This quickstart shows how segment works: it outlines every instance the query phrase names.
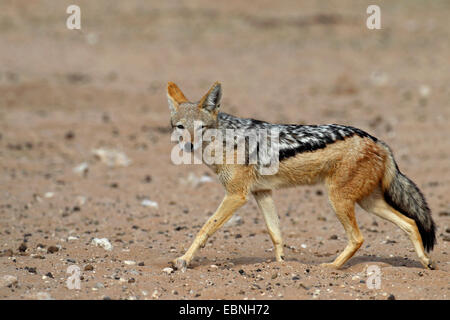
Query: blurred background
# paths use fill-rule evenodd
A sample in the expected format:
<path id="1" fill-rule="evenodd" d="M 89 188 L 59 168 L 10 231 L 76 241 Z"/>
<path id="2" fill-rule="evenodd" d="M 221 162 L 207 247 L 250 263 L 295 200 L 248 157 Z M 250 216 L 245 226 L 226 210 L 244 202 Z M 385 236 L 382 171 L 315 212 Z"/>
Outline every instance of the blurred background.
<path id="1" fill-rule="evenodd" d="M 103 235 L 117 240 L 117 233 L 138 223 L 142 228 L 163 230 L 184 222 L 189 229 L 193 221 L 199 225 L 185 233 L 194 233 L 220 201 L 224 191 L 218 183 L 202 186 L 197 177 L 210 174 L 205 166 L 174 166 L 170 160 L 171 147 L 168 109 L 165 90 L 168 81 L 176 82 L 190 100 L 197 101 L 215 81 L 221 81 L 223 88 L 222 111 L 239 116 L 281 123 L 315 124 L 336 123 L 356 126 L 387 142 L 393 149 L 401 169 L 423 189 L 440 224 L 440 240 L 447 238 L 450 185 L 450 67 L 450 2 L 446 0 L 360 1 L 236 0 L 218 1 L 194 0 L 190 1 L 36 0 L 1 0 L 0 5 L 0 223 L 13 234 L 0 233 L 0 240 L 14 249 L 20 245 L 22 233 L 32 233 L 36 242 L 76 235 L 83 239 Z M 130 240 L 160 264 L 183 251 L 190 241 L 184 232 L 170 234 L 171 243 L 165 241 L 168 234 L 154 232 L 148 237 L 134 230 L 119 237 L 128 245 Z M 326 212 L 335 219 L 323 197 L 316 202 L 307 195 L 317 187 L 283 191 L 279 209 L 282 215 L 291 210 Z M 366 28 L 367 7 L 375 3 L 381 7 L 381 31 Z M 81 30 L 66 29 L 67 7 L 72 3 L 81 7 Z M 105 161 L 104 149 L 122 151 L 119 160 Z M 142 200 L 156 201 L 156 212 L 142 206 Z M 258 216 L 255 205 L 243 210 L 251 217 Z M 318 235 L 329 237 L 319 224 L 311 239 Z M 67 247 L 74 255 L 81 254 L 80 247 Z M 339 224 L 334 220 L 339 237 L 345 238 Z M 285 224 L 284 231 L 296 233 L 295 228 Z M 262 249 L 253 253 L 259 257 L 267 255 Z M 323 262 L 311 255 L 311 263 Z M 344 240 L 330 252 L 346 244 Z M 300 200 L 299 193 L 308 198 Z"/>

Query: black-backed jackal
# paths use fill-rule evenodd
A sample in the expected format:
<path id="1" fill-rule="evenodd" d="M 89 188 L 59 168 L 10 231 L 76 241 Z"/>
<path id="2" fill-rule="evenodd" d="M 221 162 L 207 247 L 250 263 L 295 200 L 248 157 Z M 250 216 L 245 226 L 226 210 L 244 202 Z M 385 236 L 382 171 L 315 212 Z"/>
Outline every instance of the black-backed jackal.
<path id="1" fill-rule="evenodd" d="M 199 102 L 190 102 L 174 83 L 169 82 L 167 89 L 168 102 L 171 113 L 171 124 L 174 130 L 187 130 L 191 137 L 195 136 L 194 123 L 200 121 L 202 133 L 206 129 L 227 130 L 277 129 L 279 133 L 278 152 L 278 171 L 271 175 L 263 175 L 258 172 L 257 164 L 243 163 L 227 163 L 209 164 L 210 168 L 217 174 L 226 191 L 226 195 L 218 208 L 201 229 L 190 247 L 184 255 L 171 262 L 175 267 L 184 271 L 191 261 L 196 251 L 205 244 L 209 237 L 228 221 L 235 211 L 245 204 L 252 193 L 263 215 L 271 238 L 275 247 L 276 261 L 284 260 L 283 246 L 278 217 L 272 197 L 272 189 L 324 182 L 331 205 L 344 228 L 348 238 L 348 244 L 341 254 L 333 262 L 323 265 L 339 268 L 360 248 L 364 239 L 357 225 L 354 209 L 356 203 L 369 212 L 394 223 L 408 235 L 422 264 L 431 270 L 437 268 L 425 252 L 432 250 L 436 242 L 435 227 L 429 208 L 424 197 L 415 184 L 400 172 L 389 147 L 383 142 L 363 131 L 354 127 L 338 125 L 279 125 L 251 119 L 243 119 L 219 112 L 221 93 L 221 86 L 217 81 Z M 193 149 L 194 142 L 183 142 L 188 149 Z"/>

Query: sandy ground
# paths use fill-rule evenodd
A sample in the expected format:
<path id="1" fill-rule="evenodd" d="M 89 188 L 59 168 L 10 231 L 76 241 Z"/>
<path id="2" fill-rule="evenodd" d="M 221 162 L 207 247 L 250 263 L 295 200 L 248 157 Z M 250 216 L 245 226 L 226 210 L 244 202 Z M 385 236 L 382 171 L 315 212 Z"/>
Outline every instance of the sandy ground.
<path id="1" fill-rule="evenodd" d="M 388 299 L 449 299 L 450 180 L 450 74 L 449 70 L 450 8 L 448 1 L 399 1 L 382 3 L 382 30 L 368 30 L 365 26 L 367 1 L 310 1 L 301 5 L 296 1 L 262 1 L 256 6 L 237 0 L 216 2 L 206 1 L 77 1 L 82 11 L 82 31 L 65 29 L 66 8 L 72 1 L 39 1 L 19 0 L 0 2 L 0 299 Z M 366 242 L 341 271 L 325 270 L 318 265 L 333 260 L 346 244 L 345 232 L 329 206 L 322 185 L 277 191 L 274 196 L 281 219 L 287 262 L 275 262 L 271 242 L 253 198 L 239 212 L 233 222 L 216 233 L 196 257 L 187 273 L 163 273 L 170 260 L 183 254 L 206 219 L 214 212 L 225 192 L 205 165 L 172 165 L 168 107 L 165 95 L 166 81 L 176 81 L 191 100 L 199 99 L 215 80 L 223 82 L 223 112 L 275 122 L 302 123 L 339 123 L 359 127 L 387 142 L 393 148 L 400 168 L 420 186 L 428 201 L 438 228 L 438 243 L 431 255 L 441 270 L 423 270 L 406 235 L 392 225 L 357 208 L 357 218 Z M 107 148 L 123 152 L 131 162 L 125 166 L 109 166 L 94 156 L 93 149 Z M 373 265 L 380 267 L 381 288 L 367 288 L 367 267 Z M 80 268 L 80 290 L 67 288 L 68 267 Z M 92 238 L 107 238 L 114 248 L 109 251 L 92 244 Z M 209 174 L 213 182 L 196 183 L 196 179 Z M 156 201 L 158 208 L 142 206 L 142 200 Z"/>

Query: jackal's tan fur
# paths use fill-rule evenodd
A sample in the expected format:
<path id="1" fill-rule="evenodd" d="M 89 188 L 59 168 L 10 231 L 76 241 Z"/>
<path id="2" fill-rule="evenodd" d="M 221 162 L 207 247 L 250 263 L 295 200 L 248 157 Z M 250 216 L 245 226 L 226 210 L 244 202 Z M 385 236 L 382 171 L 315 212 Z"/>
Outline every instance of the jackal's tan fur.
<path id="1" fill-rule="evenodd" d="M 198 248 L 205 245 L 208 238 L 216 231 L 247 201 L 250 194 L 254 196 L 259 207 L 262 212 L 275 248 L 276 261 L 284 260 L 283 246 L 278 217 L 272 198 L 272 190 L 306 184 L 325 183 L 331 205 L 344 228 L 348 238 L 348 244 L 342 253 L 331 263 L 323 265 L 339 268 L 355 253 L 362 244 L 364 239 L 356 222 L 354 208 L 356 202 L 366 210 L 394 223 L 407 233 L 411 240 L 422 264 L 428 268 L 435 268 L 430 259 L 425 253 L 423 242 L 416 223 L 423 227 L 421 221 L 425 219 L 432 226 L 424 228 L 430 234 L 431 248 L 434 243 L 434 224 L 430 217 L 418 218 L 411 213 L 412 219 L 386 202 L 387 194 L 395 181 L 402 179 L 389 148 L 383 143 L 362 134 L 356 134 L 337 141 L 333 141 L 324 147 L 306 152 L 301 152 L 280 160 L 278 173 L 271 175 L 260 175 L 254 165 L 220 164 L 210 165 L 211 169 L 217 174 L 226 191 L 225 197 L 217 210 L 201 229 L 188 251 L 181 257 L 174 260 L 173 264 L 178 268 L 184 270 L 189 264 Z M 182 92 L 175 84 L 170 82 L 168 86 L 168 97 L 173 127 L 180 126 L 192 133 L 192 121 L 200 119 L 211 127 L 218 126 L 218 112 L 221 93 L 220 84 L 216 83 L 198 103 L 189 102 Z M 410 189 L 413 196 L 420 192 L 402 180 L 406 191 Z M 424 208 L 428 209 L 425 202 L 423 198 Z M 400 200 L 396 200 L 398 204 L 401 208 Z M 426 217 L 426 209 L 422 215 Z M 394 195 L 394 200 L 400 196 Z"/>

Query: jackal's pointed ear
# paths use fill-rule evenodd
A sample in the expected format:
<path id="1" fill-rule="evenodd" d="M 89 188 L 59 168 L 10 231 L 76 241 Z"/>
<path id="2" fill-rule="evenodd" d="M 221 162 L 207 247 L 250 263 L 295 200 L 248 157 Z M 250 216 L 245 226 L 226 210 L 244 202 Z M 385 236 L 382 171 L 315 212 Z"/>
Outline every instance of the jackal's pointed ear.
<path id="1" fill-rule="evenodd" d="M 189 101 L 187 99 L 182 92 L 175 83 L 172 82 L 168 82 L 167 89 L 167 96 L 168 100 L 169 108 L 172 114 L 176 112 L 177 112 L 178 108 L 181 103 Z"/>
<path id="2" fill-rule="evenodd" d="M 201 108 L 203 108 L 209 111 L 216 111 L 220 106 L 220 101 L 222 93 L 221 86 L 220 82 L 215 82 L 211 88 L 200 101 L 199 106 Z"/>

